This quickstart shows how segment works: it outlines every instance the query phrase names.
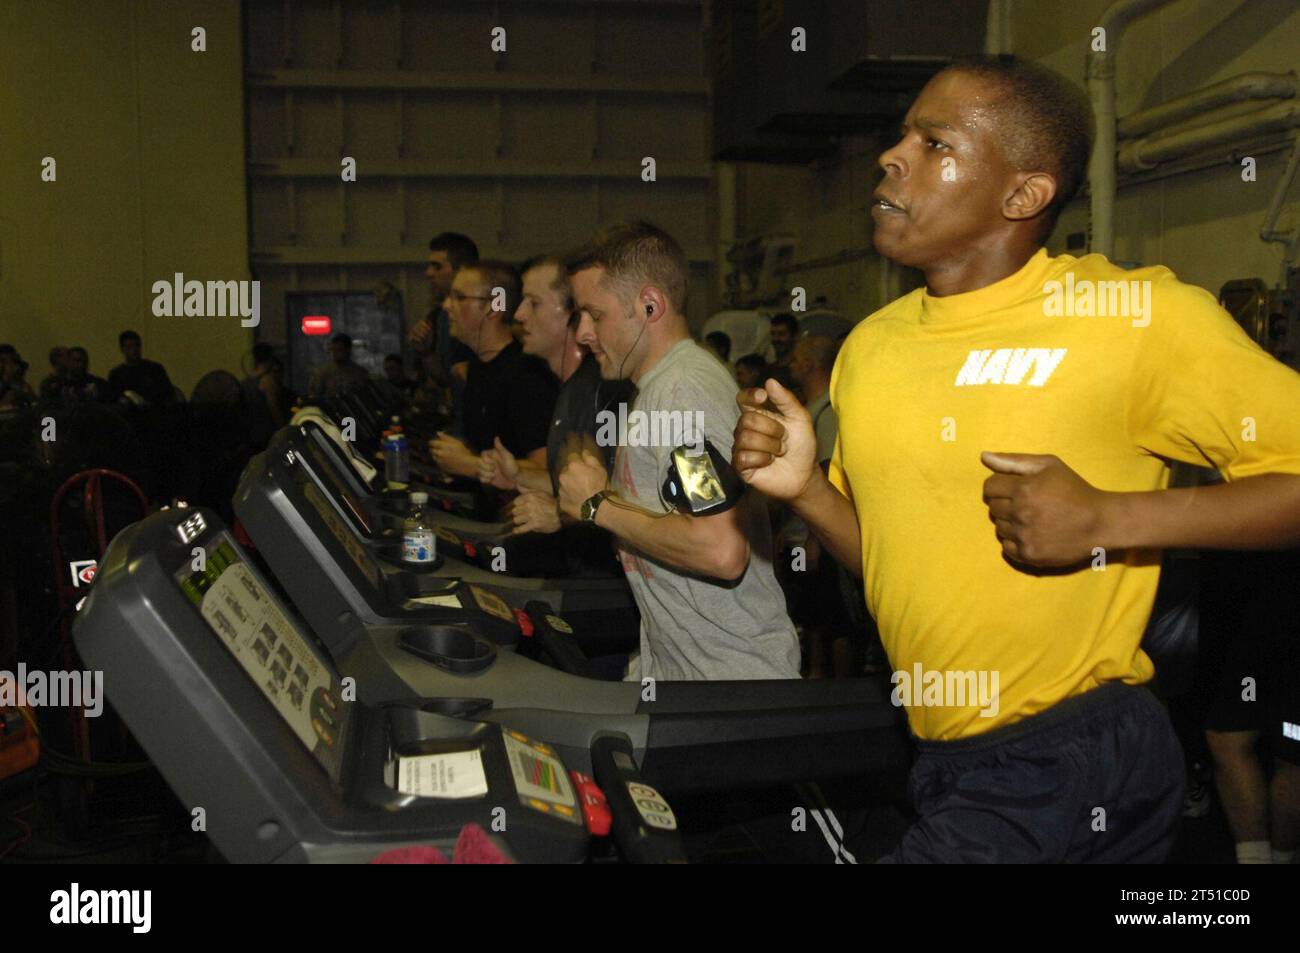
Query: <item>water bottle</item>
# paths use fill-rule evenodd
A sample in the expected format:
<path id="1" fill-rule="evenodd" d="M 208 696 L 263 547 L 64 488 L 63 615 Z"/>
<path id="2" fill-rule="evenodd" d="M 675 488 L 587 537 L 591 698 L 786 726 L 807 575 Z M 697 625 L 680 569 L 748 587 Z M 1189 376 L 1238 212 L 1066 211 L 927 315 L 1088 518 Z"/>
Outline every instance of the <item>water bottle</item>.
<path id="1" fill-rule="evenodd" d="M 405 436 L 398 427 L 386 432 L 383 445 L 385 466 L 385 479 L 389 488 L 402 489 L 409 484 L 409 446 Z"/>
<path id="2" fill-rule="evenodd" d="M 395 415 L 391 419 L 391 428 L 398 439 L 396 451 L 398 461 L 398 482 L 405 487 L 410 481 L 410 462 L 409 441 L 402 429 L 400 417 Z"/>
<path id="3" fill-rule="evenodd" d="M 433 530 L 425 510 L 428 499 L 427 493 L 421 492 L 410 493 L 411 509 L 404 522 L 403 535 L 403 562 L 414 565 L 431 565 L 435 557 L 435 539 Z"/>
<path id="4" fill-rule="evenodd" d="M 394 433 L 390 430 L 384 430 L 381 441 L 381 447 L 384 464 L 385 481 L 388 489 L 398 489 L 398 460 L 394 445 Z"/>

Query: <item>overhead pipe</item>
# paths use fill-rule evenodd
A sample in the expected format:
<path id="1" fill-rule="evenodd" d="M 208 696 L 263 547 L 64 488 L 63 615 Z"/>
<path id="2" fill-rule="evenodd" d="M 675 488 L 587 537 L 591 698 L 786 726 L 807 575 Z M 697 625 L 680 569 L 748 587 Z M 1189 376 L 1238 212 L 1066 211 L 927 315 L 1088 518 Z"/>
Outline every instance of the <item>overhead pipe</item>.
<path id="1" fill-rule="evenodd" d="M 1119 0 L 1105 11 L 1099 25 L 1103 31 L 1104 47 L 1103 51 L 1090 51 L 1087 60 L 1087 85 L 1096 123 L 1095 139 L 1089 170 L 1090 204 L 1090 250 L 1110 257 L 1113 253 L 1114 235 L 1114 211 L 1116 188 L 1116 95 L 1115 91 L 1116 55 L 1125 30 L 1131 21 L 1173 0 Z"/>
<path id="2" fill-rule="evenodd" d="M 1011 31 L 1010 0 L 989 0 L 986 19 L 985 54 L 994 55 L 1012 52 Z"/>
<path id="3" fill-rule="evenodd" d="M 1290 99 L 1297 95 L 1298 82 L 1296 72 L 1285 73 L 1251 72 L 1237 76 L 1173 99 L 1152 108 L 1132 113 L 1117 121 L 1117 134 L 1120 139 L 1135 138 L 1166 127 L 1224 105 L 1249 100 Z"/>
<path id="4" fill-rule="evenodd" d="M 1285 288 L 1288 282 L 1288 272 L 1300 251 L 1300 226 L 1287 231 L 1275 231 L 1274 227 L 1280 214 L 1285 197 L 1300 170 L 1300 135 L 1297 135 L 1288 163 L 1272 197 L 1268 211 L 1260 231 L 1260 238 L 1265 242 L 1282 244 L 1283 250 L 1280 286 Z"/>
<path id="5" fill-rule="evenodd" d="M 1146 137 L 1125 143 L 1119 150 L 1118 167 L 1127 173 L 1152 169 L 1158 164 L 1203 150 L 1255 136 L 1300 128 L 1300 102 L 1281 102 L 1263 109 L 1205 124 L 1154 133 Z"/>

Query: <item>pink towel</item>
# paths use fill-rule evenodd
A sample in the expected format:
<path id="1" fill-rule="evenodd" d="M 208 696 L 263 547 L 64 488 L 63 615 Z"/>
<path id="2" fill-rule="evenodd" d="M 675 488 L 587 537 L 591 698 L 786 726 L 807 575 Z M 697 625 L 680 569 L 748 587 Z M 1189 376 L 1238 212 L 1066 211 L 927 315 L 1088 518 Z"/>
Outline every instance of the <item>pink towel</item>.
<path id="1" fill-rule="evenodd" d="M 504 864 L 510 862 L 491 841 L 487 833 L 478 824 L 470 823 L 461 830 L 455 847 L 453 860 L 449 861 L 439 848 L 425 845 L 395 848 L 383 853 L 372 860 L 371 864 Z"/>

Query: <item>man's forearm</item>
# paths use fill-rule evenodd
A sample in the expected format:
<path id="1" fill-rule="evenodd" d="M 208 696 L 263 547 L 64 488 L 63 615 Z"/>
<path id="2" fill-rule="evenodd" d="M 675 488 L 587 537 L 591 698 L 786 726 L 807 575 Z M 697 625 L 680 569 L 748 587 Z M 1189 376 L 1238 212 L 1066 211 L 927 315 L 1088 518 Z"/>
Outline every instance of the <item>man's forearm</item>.
<path id="1" fill-rule="evenodd" d="M 553 492 L 549 471 L 546 467 L 536 465 L 526 460 L 520 460 L 519 465 L 519 470 L 516 482 L 517 489 L 549 494 Z"/>
<path id="2" fill-rule="evenodd" d="M 748 544 L 741 539 L 737 546 L 719 546 L 717 538 L 719 529 L 709 521 L 720 520 L 725 516 L 706 518 L 690 517 L 675 512 L 661 517 L 622 501 L 611 498 L 602 503 L 597 512 L 595 524 L 651 558 L 672 566 L 712 578 L 739 578 L 748 560 Z"/>
<path id="3" fill-rule="evenodd" d="M 1145 548 L 1204 548 L 1241 550 L 1285 548 L 1300 545 L 1300 476 L 1284 474 L 1265 474 L 1216 485 L 1132 493 L 1110 493 L 1106 495 L 1098 544 L 1106 549 Z"/>
<path id="4" fill-rule="evenodd" d="M 819 469 L 804 494 L 792 502 L 793 510 L 808 526 L 835 560 L 857 578 L 862 575 L 861 533 L 857 515 L 852 502 L 837 489 Z"/>
<path id="5" fill-rule="evenodd" d="M 450 476 L 471 477 L 476 477 L 479 470 L 479 457 L 469 452 L 450 454 L 440 463 L 440 468 Z"/>

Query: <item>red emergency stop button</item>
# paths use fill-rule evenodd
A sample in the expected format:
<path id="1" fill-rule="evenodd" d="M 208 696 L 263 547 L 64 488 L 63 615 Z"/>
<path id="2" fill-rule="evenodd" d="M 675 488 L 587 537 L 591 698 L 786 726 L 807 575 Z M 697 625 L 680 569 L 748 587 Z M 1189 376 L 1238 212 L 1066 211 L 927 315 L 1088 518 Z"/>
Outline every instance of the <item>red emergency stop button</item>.
<path id="1" fill-rule="evenodd" d="M 535 629 L 534 624 L 531 618 L 524 609 L 514 607 L 513 612 L 522 634 L 525 637 L 532 637 L 535 633 Z"/>
<path id="2" fill-rule="evenodd" d="M 570 775 L 575 787 L 586 825 L 590 833 L 596 836 L 607 836 L 612 825 L 612 818 L 606 797 L 591 777 L 577 771 L 570 771 Z"/>

